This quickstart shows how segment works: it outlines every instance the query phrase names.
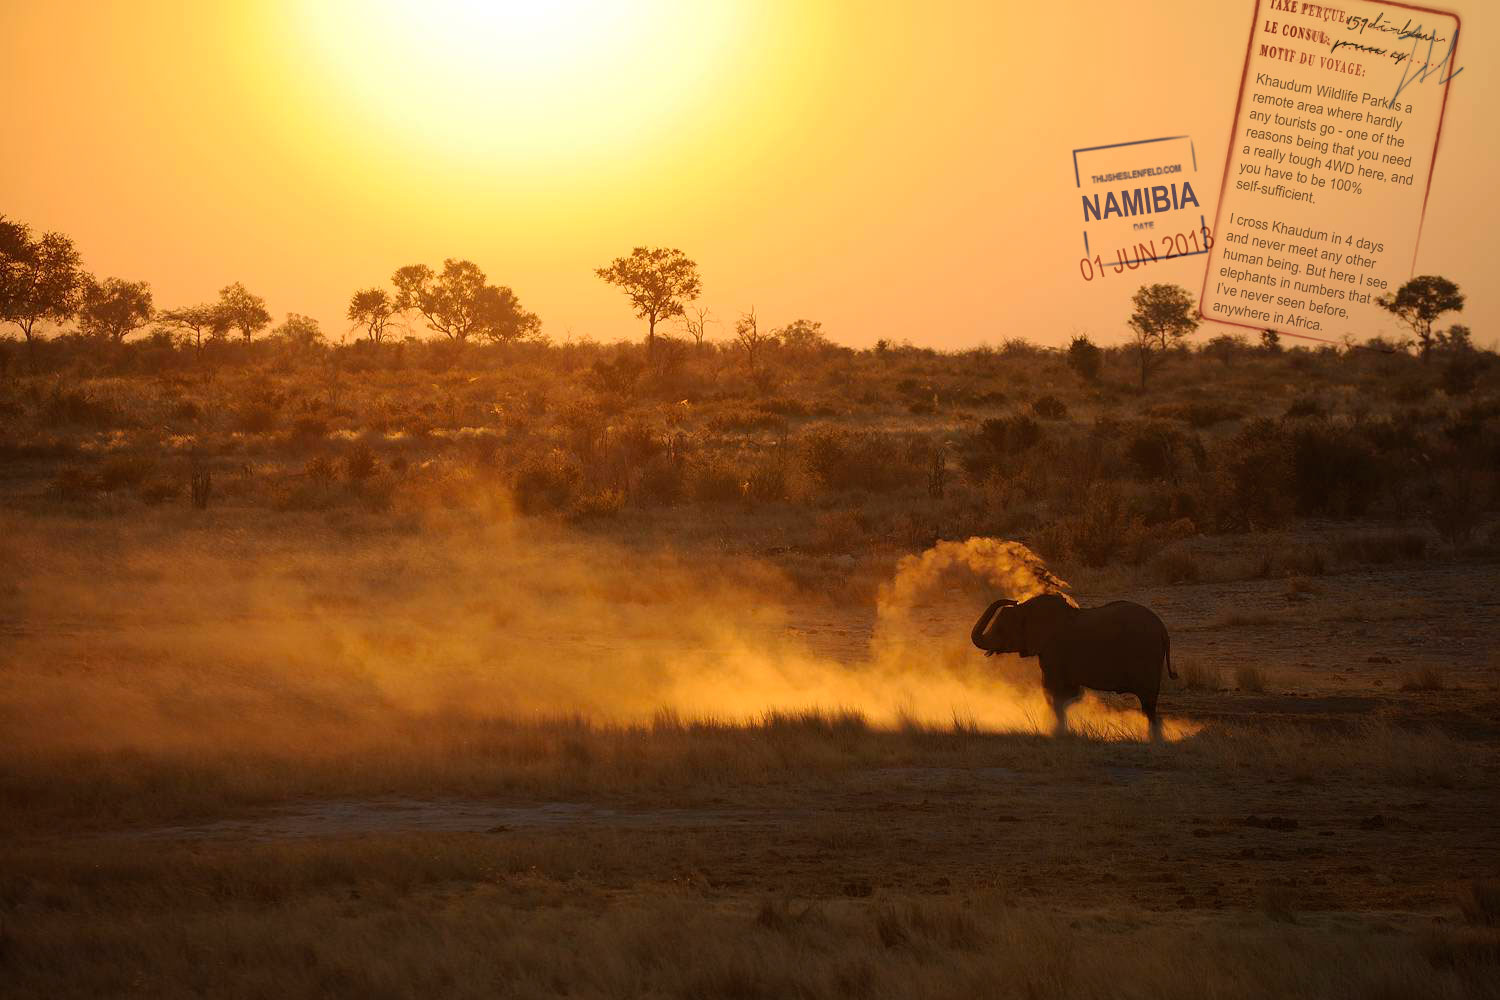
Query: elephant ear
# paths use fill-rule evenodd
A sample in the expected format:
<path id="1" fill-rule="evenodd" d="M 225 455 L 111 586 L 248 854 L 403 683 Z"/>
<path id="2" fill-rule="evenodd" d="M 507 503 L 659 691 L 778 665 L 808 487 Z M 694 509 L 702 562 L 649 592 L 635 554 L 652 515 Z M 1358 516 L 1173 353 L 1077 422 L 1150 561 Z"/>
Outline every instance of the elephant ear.
<path id="1" fill-rule="evenodd" d="M 1020 656 L 1025 657 L 1039 656 L 1042 646 L 1056 630 L 1060 611 L 1068 606 L 1064 600 L 1056 595 L 1043 595 L 1025 602 L 1014 609 L 1014 613 L 1020 615 Z"/>

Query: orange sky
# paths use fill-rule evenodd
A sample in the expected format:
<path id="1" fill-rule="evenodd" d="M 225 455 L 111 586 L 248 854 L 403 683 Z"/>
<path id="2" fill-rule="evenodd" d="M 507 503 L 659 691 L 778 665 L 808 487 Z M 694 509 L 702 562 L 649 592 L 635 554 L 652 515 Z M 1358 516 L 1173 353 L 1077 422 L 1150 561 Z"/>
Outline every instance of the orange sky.
<path id="1" fill-rule="evenodd" d="M 1202 204 L 1212 221 L 1252 9 L 1251 0 L 924 4 L 560 0 L 554 4 L 468 0 L 223 3 L 0 1 L 0 214 L 73 235 L 93 272 L 151 281 L 159 306 L 203 301 L 234 279 L 265 297 L 273 314 L 310 313 L 338 340 L 350 291 L 385 281 L 398 265 L 467 256 L 516 292 L 552 337 L 611 340 L 640 333 L 621 296 L 591 272 L 637 243 L 680 246 L 702 265 L 705 303 L 725 322 L 753 304 L 765 323 L 818 318 L 836 341 L 865 347 L 881 337 L 950 348 L 1020 336 L 1054 345 L 1083 330 L 1108 343 L 1124 339 L 1129 295 L 1145 280 L 1201 286 L 1201 256 L 1087 284 L 1079 276 L 1080 220 L 1071 149 L 1163 135 L 1192 135 L 1198 152 Z M 1495 223 L 1493 114 L 1499 14 L 1473 1 L 1452 5 L 1465 23 L 1417 269 L 1456 279 L 1471 299 L 1463 317 L 1481 344 L 1494 344 L 1500 310 L 1489 284 Z"/>

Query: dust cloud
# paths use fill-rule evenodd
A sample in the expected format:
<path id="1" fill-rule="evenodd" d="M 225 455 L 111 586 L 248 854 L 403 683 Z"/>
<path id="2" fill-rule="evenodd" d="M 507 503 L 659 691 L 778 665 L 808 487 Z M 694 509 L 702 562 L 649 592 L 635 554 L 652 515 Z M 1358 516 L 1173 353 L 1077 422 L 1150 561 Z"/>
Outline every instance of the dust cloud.
<path id="1" fill-rule="evenodd" d="M 207 523 L 31 521 L 29 532 L 0 531 L 0 558 L 23 571 L 0 598 L 5 670 L 0 675 L 0 724 L 23 748 L 209 747 L 368 739 L 411 717 L 516 718 L 574 716 L 601 722 L 645 722 L 664 709 L 687 717 L 737 721 L 773 710 L 851 710 L 880 726 L 914 722 L 1031 730 L 1050 727 L 1034 661 L 982 656 L 968 641 L 969 626 L 988 601 L 1067 587 L 1020 543 L 984 538 L 945 542 L 900 562 L 871 609 L 810 601 L 767 564 L 638 550 L 576 531 L 517 520 L 431 522 L 404 532 L 359 532 L 315 519 L 291 524 L 268 516 L 266 523 L 224 528 Z M 1139 716 L 1089 699 L 1073 717 L 1136 738 L 1146 732 Z"/>

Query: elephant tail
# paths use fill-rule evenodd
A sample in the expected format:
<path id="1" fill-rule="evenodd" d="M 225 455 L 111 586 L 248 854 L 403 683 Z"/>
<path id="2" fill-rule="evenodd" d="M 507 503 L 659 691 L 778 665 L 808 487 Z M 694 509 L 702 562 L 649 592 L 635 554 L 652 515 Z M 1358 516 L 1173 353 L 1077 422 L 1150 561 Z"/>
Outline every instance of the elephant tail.
<path id="1" fill-rule="evenodd" d="M 1170 635 L 1164 631 L 1164 660 L 1165 666 L 1168 676 L 1172 679 L 1178 679 L 1178 676 L 1172 668 L 1170 653 Z"/>

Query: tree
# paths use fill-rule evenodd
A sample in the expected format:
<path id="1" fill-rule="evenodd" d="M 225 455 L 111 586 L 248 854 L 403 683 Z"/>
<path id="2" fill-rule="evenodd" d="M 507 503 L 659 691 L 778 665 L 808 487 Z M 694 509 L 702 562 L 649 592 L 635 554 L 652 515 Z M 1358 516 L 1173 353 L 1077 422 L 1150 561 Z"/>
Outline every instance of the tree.
<path id="1" fill-rule="evenodd" d="M 265 328 L 271 321 L 271 316 L 267 310 L 263 299 L 250 293 L 241 283 L 236 282 L 220 290 L 220 302 L 216 305 L 211 330 L 217 335 L 226 335 L 230 329 L 238 330 L 244 337 L 246 344 L 250 342 L 254 334 Z"/>
<path id="2" fill-rule="evenodd" d="M 316 319 L 293 313 L 288 313 L 285 320 L 273 330 L 272 336 L 296 350 L 306 351 L 323 342 L 324 338 Z"/>
<path id="3" fill-rule="evenodd" d="M 1269 353 L 1280 353 L 1281 349 L 1279 334 L 1273 329 L 1268 328 L 1262 331 L 1260 337 L 1262 347 Z"/>
<path id="4" fill-rule="evenodd" d="M 1101 349 L 1090 341 L 1086 335 L 1077 335 L 1071 340 L 1067 353 L 1067 365 L 1086 382 L 1092 383 L 1098 380 L 1102 367 L 1103 358 Z"/>
<path id="5" fill-rule="evenodd" d="M 158 321 L 168 327 L 177 328 L 192 332 L 194 348 L 201 351 L 205 331 L 211 334 L 221 327 L 222 320 L 217 304 L 198 305 L 165 310 L 158 315 Z"/>
<path id="6" fill-rule="evenodd" d="M 363 327 L 370 342 L 378 344 L 382 342 L 387 328 L 400 314 L 394 299 L 384 289 L 373 287 L 355 292 L 351 297 L 346 317 L 357 325 Z"/>
<path id="7" fill-rule="evenodd" d="M 1203 349 L 1206 354 L 1217 359 L 1225 366 L 1229 365 L 1237 352 L 1245 347 L 1245 341 L 1240 336 L 1229 334 L 1223 334 L 1210 339 Z"/>
<path id="8" fill-rule="evenodd" d="M 760 331 L 754 307 L 744 314 L 736 324 L 735 341 L 745 352 L 749 371 L 753 375 L 756 370 L 757 360 L 763 350 L 776 342 L 776 337 L 774 333 Z"/>
<path id="9" fill-rule="evenodd" d="M 1141 287 L 1131 300 L 1136 308 L 1129 321 L 1129 325 L 1134 334 L 1134 346 L 1139 358 L 1141 388 L 1144 392 L 1148 374 L 1162 363 L 1168 350 L 1197 328 L 1199 321 L 1192 313 L 1193 301 L 1189 292 L 1180 286 L 1168 284 L 1156 284 Z"/>
<path id="10" fill-rule="evenodd" d="M 1467 353 L 1473 351 L 1472 333 L 1467 325 L 1455 323 L 1450 326 L 1446 332 L 1440 332 L 1435 335 L 1435 346 L 1443 350 L 1456 353 Z"/>
<path id="11" fill-rule="evenodd" d="M 540 321 L 536 315 L 525 311 L 510 288 L 488 284 L 485 273 L 473 262 L 450 258 L 445 260 L 442 273 L 438 274 L 425 265 L 409 265 L 396 271 L 392 279 L 397 291 L 394 303 L 399 312 L 416 311 L 424 317 L 429 328 L 458 343 L 466 343 L 471 336 L 483 336 L 494 342 L 509 343 L 540 331 Z"/>
<path id="12" fill-rule="evenodd" d="M 150 321 L 154 314 L 151 291 L 146 281 L 131 282 L 116 278 L 110 278 L 101 283 L 90 277 L 85 280 L 78 316 L 80 329 L 84 334 L 107 340 L 115 344 L 122 343 L 125 337 Z"/>
<path id="13" fill-rule="evenodd" d="M 772 332 L 774 336 L 787 350 L 804 355 L 811 355 L 829 343 L 822 333 L 822 322 L 798 319 Z"/>
<path id="14" fill-rule="evenodd" d="M 1446 311 L 1462 311 L 1466 299 L 1455 283 L 1439 276 L 1425 275 L 1413 278 L 1393 294 L 1387 294 L 1376 300 L 1378 305 L 1392 313 L 1413 332 L 1420 347 L 1420 354 L 1424 363 L 1428 360 L 1434 343 L 1432 328 L 1437 318 Z"/>
<path id="15" fill-rule="evenodd" d="M 714 321 L 710 310 L 705 307 L 693 307 L 691 316 L 684 314 L 684 325 L 687 331 L 693 338 L 697 349 L 701 352 L 705 340 L 707 323 Z"/>
<path id="16" fill-rule="evenodd" d="M 659 321 L 685 315 L 684 303 L 695 299 L 702 290 L 696 264 L 679 249 L 635 247 L 629 257 L 616 258 L 609 267 L 596 269 L 595 274 L 605 281 L 622 289 L 627 295 L 638 317 L 648 321 L 648 354 L 654 347 L 656 325 Z"/>
<path id="17" fill-rule="evenodd" d="M 35 324 L 42 321 L 63 322 L 77 313 L 85 276 L 80 267 L 81 259 L 71 240 L 63 234 L 51 232 L 33 240 L 29 226 L 0 217 L 0 322 L 13 323 L 20 329 L 28 345 L 33 345 L 36 338 Z"/>

